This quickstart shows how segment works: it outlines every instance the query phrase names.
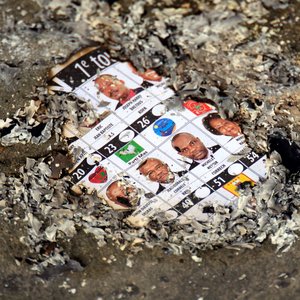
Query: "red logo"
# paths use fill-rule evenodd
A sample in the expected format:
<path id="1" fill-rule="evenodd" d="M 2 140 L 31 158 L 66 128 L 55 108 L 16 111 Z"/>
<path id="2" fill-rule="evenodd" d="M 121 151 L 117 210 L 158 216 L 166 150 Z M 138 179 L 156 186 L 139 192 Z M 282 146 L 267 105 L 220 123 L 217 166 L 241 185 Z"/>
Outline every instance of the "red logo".
<path id="1" fill-rule="evenodd" d="M 210 108 L 206 103 L 200 103 L 193 100 L 188 100 L 183 103 L 183 106 L 189 110 L 196 115 L 199 116 L 207 112 L 212 110 L 211 106 Z"/>
<path id="2" fill-rule="evenodd" d="M 94 173 L 90 174 L 89 177 L 89 181 L 93 183 L 103 183 L 107 181 L 107 173 L 104 167 L 100 166 L 95 169 Z"/>

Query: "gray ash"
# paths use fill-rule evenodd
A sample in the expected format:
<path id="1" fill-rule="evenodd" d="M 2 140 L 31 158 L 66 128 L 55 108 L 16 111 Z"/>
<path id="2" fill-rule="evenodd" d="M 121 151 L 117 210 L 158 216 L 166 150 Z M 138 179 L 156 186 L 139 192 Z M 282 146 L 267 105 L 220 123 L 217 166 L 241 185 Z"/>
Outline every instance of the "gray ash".
<path id="1" fill-rule="evenodd" d="M 193 222 L 183 225 L 175 221 L 167 221 L 163 213 L 157 216 L 144 228 L 132 228 L 123 222 L 123 213 L 114 211 L 102 203 L 94 194 L 74 196 L 70 190 L 70 178 L 52 179 L 50 168 L 42 158 L 38 160 L 28 159 L 26 165 L 21 168 L 17 177 L 0 174 L 0 188 L 1 216 L 9 221 L 15 219 L 14 210 L 21 209 L 28 230 L 22 241 L 34 251 L 31 261 L 38 271 L 49 265 L 63 264 L 70 259 L 58 241 L 74 236 L 79 228 L 95 236 L 100 246 L 112 239 L 122 249 L 129 248 L 132 253 L 140 251 L 143 246 L 150 247 L 159 246 L 174 254 L 187 250 L 194 254 L 203 249 L 218 247 L 254 247 L 268 238 L 282 250 L 288 250 L 296 239 L 299 226 L 300 179 L 295 164 L 286 161 L 300 144 L 299 56 L 289 48 L 289 38 L 276 39 L 284 29 L 276 25 L 286 20 L 270 18 L 274 13 L 283 14 L 286 7 L 292 7 L 296 12 L 300 5 L 287 1 L 192 1 L 188 2 L 167 0 L 157 4 L 150 0 L 131 3 L 127 6 L 121 1 L 111 5 L 103 1 L 39 1 L 44 9 L 39 11 L 35 24 L 30 24 L 24 20 L 17 29 L 12 18 L 2 29 L 12 31 L 9 40 L 0 42 L 7 48 L 15 42 L 15 56 L 26 60 L 31 54 L 24 50 L 24 45 L 31 43 L 37 34 L 51 45 L 44 57 L 51 57 L 52 63 L 61 62 L 72 51 L 91 42 L 105 45 L 115 57 L 131 61 L 139 69 L 155 68 L 162 74 L 171 78 L 170 85 L 177 91 L 177 96 L 168 105 L 173 108 L 180 107 L 182 98 L 191 93 L 212 99 L 218 104 L 221 115 L 239 121 L 250 146 L 259 152 L 266 152 L 270 154 L 268 179 L 253 188 L 245 186 L 241 193 L 238 208 L 233 211 L 225 207 L 214 207 L 214 217 L 210 223 Z M 57 140 L 62 140 L 62 126 L 68 119 L 78 126 L 85 118 L 95 117 L 95 113 L 88 104 L 66 95 L 49 96 L 42 87 L 29 97 L 35 99 L 9 119 L 0 121 L 1 144 L 7 146 L 19 143 L 43 143 L 54 134 Z M 269 149 L 269 139 L 274 136 L 293 142 L 292 153 L 281 156 Z M 1 82 L 6 83 L 16 76 L 18 70 L 12 65 L 1 64 L 4 71 Z M 59 38 L 53 43 L 47 31 L 54 27 Z M 20 40 L 20 32 L 25 30 L 29 32 L 23 39 L 23 49 Z M 295 15 L 290 15 L 296 27 L 300 24 Z M 62 47 L 59 40 L 69 41 L 67 48 Z M 282 153 L 280 146 L 273 148 L 274 139 L 270 148 Z M 281 165 L 281 160 L 290 171 Z"/>

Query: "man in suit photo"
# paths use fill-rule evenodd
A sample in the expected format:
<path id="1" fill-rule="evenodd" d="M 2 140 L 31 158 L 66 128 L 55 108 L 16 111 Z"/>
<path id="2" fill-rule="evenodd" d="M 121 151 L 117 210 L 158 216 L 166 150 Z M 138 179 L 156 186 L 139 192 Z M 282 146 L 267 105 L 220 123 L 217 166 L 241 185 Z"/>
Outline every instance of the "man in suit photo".
<path id="1" fill-rule="evenodd" d="M 194 168 L 201 163 L 202 163 L 207 159 L 214 153 L 221 148 L 218 144 L 210 147 L 206 147 L 200 139 L 200 138 L 196 137 L 190 133 L 186 132 L 182 132 L 177 134 L 173 137 L 171 141 L 172 147 L 176 150 L 178 154 L 184 157 L 191 159 L 193 161 L 190 164 L 189 170 Z"/>

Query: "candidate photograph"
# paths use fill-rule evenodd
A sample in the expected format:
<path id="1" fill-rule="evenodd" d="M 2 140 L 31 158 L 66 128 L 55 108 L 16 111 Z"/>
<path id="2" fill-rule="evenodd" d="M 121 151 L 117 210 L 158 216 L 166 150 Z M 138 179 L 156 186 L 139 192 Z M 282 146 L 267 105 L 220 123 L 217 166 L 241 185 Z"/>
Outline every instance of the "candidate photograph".
<path id="1" fill-rule="evenodd" d="M 149 69 L 143 72 L 138 72 L 135 68 L 131 63 L 122 63 L 118 65 L 118 69 L 119 75 L 114 75 L 110 74 L 110 72 L 99 75 L 94 81 L 95 85 L 99 91 L 107 97 L 114 100 L 118 101 L 116 109 L 128 101 L 141 92 L 145 89 L 154 85 L 153 82 L 160 82 L 162 79 L 162 77 L 156 73 L 156 71 Z M 127 81 L 132 81 L 136 87 L 130 87 Z"/>
<path id="2" fill-rule="evenodd" d="M 141 198 L 142 194 L 142 190 L 133 185 L 132 183 L 127 180 L 123 179 L 113 181 L 107 188 L 106 191 L 106 195 L 109 201 L 107 201 L 109 205 L 113 207 L 115 209 L 134 209 L 139 205 Z"/>
<path id="3" fill-rule="evenodd" d="M 239 125 L 235 122 L 225 119 L 221 118 L 221 116 L 217 113 L 211 113 L 209 114 L 203 118 L 202 123 L 206 130 L 215 135 L 223 135 L 232 137 L 236 137 L 240 135 L 242 135 L 242 131 Z"/>
<path id="4" fill-rule="evenodd" d="M 204 162 L 214 154 L 218 150 L 222 147 L 217 144 L 209 146 L 206 146 L 203 142 L 199 137 L 194 135 L 189 132 L 180 132 L 173 136 L 171 143 L 174 150 L 181 156 L 190 160 L 190 164 L 186 159 L 185 162 L 189 164 L 189 170 L 191 170 L 200 164 Z"/>
<path id="5" fill-rule="evenodd" d="M 142 162 L 137 168 L 137 170 L 144 179 L 148 180 L 149 184 L 148 186 L 150 186 L 150 182 L 154 193 L 157 194 L 163 191 L 167 187 L 181 177 L 185 175 L 187 171 L 182 169 L 178 166 L 176 171 L 171 169 L 168 163 L 159 158 L 153 157 L 149 157 Z"/>
<path id="6" fill-rule="evenodd" d="M 95 84 L 99 91 L 100 91 L 100 95 L 103 94 L 107 97 L 114 100 L 118 101 L 116 108 L 116 109 L 131 99 L 139 93 L 143 91 L 144 87 L 130 88 L 126 85 L 125 81 L 115 76 L 108 74 L 102 74 L 95 79 Z"/>

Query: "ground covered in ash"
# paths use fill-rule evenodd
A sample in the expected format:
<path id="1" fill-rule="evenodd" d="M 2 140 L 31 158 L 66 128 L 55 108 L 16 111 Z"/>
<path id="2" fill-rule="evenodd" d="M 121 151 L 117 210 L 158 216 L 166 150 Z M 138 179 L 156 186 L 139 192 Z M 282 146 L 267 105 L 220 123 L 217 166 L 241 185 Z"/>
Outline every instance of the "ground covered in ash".
<path id="1" fill-rule="evenodd" d="M 300 26 L 300 2 L 283 0 L 245 1 L 117 1 L 112 4 L 104 1 L 88 0 L 36 0 L 14 1 L 2 0 L 0 22 L 0 79 L 1 83 L 0 98 L 0 167 L 0 235 L 2 242 L 0 278 L 0 299 L 63 299 L 246 299 L 276 299 L 299 296 L 299 243 L 295 243 L 299 227 L 300 184 L 298 171 L 300 112 L 299 82 L 300 64 L 298 33 Z M 268 153 L 268 179 L 254 188 L 244 187 L 237 210 L 231 211 L 220 208 L 212 224 L 193 223 L 184 225 L 166 221 L 162 214 L 143 228 L 132 228 L 122 222 L 123 214 L 112 211 L 93 195 L 76 196 L 71 193 L 68 175 L 56 180 L 52 177 L 50 167 L 53 157 L 68 153 L 61 135 L 62 125 L 68 118 L 79 124 L 87 117 L 94 117 L 94 113 L 88 105 L 67 95 L 59 96 L 48 95 L 46 89 L 47 72 L 54 65 L 62 62 L 78 49 L 95 44 L 101 45 L 118 59 L 131 60 L 138 69 L 153 68 L 170 79 L 171 86 L 177 93 L 177 98 L 169 103 L 170 110 L 180 107 L 180 100 L 187 94 L 195 94 L 210 98 L 219 104 L 221 115 L 235 120 L 241 124 L 249 145 L 257 151 Z M 256 207 L 247 203 L 256 198 Z M 64 168 L 69 163 L 66 157 Z"/>

